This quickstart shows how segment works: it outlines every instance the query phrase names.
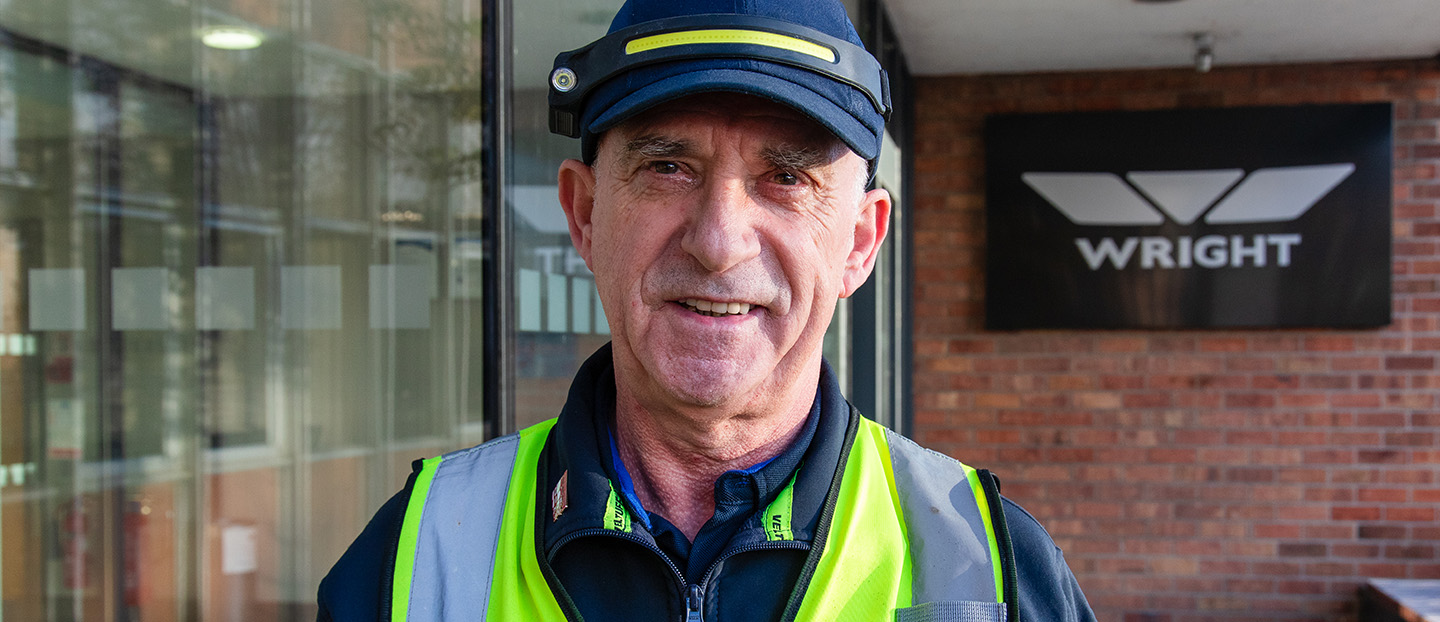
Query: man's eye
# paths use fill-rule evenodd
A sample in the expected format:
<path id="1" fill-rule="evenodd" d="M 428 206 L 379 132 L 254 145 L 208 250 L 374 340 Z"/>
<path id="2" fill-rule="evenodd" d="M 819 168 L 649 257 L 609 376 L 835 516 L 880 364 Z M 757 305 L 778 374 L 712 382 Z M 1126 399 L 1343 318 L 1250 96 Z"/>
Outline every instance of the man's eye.
<path id="1" fill-rule="evenodd" d="M 680 172 L 680 168 L 678 164 L 674 162 L 662 161 L 650 163 L 649 167 L 654 173 L 665 175 L 672 175 Z"/>
<path id="2" fill-rule="evenodd" d="M 794 174 L 786 171 L 776 172 L 772 179 L 773 182 L 781 185 L 796 185 L 800 183 L 800 179 Z"/>

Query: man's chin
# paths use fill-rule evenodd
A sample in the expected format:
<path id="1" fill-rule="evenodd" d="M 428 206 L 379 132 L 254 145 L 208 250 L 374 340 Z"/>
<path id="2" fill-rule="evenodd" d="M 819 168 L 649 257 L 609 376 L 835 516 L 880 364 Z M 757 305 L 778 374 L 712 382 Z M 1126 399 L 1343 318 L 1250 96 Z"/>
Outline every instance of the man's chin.
<path id="1" fill-rule="evenodd" d="M 751 369 L 740 362 L 720 364 L 715 361 L 708 361 L 703 364 L 676 364 L 685 366 L 684 370 L 671 369 L 662 377 L 657 379 L 667 397 L 685 406 L 705 408 L 714 408 L 751 401 L 756 387 L 754 379 L 746 377 Z"/>

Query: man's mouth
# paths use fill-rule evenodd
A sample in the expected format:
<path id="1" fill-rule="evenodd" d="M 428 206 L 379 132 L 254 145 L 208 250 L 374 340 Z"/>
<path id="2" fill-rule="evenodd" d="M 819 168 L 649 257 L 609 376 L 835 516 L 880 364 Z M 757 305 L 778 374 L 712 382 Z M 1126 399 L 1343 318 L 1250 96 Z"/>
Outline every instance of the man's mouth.
<path id="1" fill-rule="evenodd" d="M 684 299 L 676 302 L 695 313 L 712 317 L 736 316 L 748 314 L 752 308 L 752 304 L 737 302 L 718 302 L 696 299 Z"/>

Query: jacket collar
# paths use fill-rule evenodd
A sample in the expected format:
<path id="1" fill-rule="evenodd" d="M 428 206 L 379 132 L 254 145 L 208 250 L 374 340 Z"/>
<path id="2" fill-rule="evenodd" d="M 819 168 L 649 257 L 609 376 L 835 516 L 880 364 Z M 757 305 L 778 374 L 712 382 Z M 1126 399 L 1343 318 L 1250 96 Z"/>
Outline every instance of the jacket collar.
<path id="1" fill-rule="evenodd" d="M 616 396 L 611 345 L 606 345 L 593 354 L 577 371 L 566 402 L 549 437 L 542 461 L 537 521 L 540 526 L 546 557 L 554 556 L 557 547 L 578 532 L 605 528 L 612 492 L 634 518 L 634 535 L 653 543 L 653 539 L 643 526 L 639 509 L 622 492 L 621 478 L 611 463 L 610 430 Z M 799 467 L 792 504 L 794 540 L 808 542 L 812 539 L 826 495 L 836 471 L 851 410 L 828 363 L 822 362 L 815 403 L 807 427 L 794 444 L 757 472 L 757 483 L 765 497 L 759 507 L 769 503 Z M 766 540 L 759 511 L 731 541 L 733 547 Z"/>

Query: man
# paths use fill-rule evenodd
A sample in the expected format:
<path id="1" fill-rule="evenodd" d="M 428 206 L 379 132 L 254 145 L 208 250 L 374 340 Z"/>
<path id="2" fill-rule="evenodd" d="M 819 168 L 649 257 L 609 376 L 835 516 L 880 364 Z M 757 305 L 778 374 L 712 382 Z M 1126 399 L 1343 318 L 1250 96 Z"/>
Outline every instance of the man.
<path id="1" fill-rule="evenodd" d="M 559 418 L 477 447 L 421 462 L 404 491 L 388 502 L 320 586 L 321 619 L 389 620 L 1093 620 L 1093 616 L 1059 551 L 1033 518 L 1000 496 L 993 477 L 916 445 L 863 418 L 846 403 L 820 351 L 836 300 L 852 294 L 868 278 L 887 229 L 891 201 L 884 189 L 867 190 L 890 105 L 884 76 L 835 0 L 629 0 L 601 41 L 558 58 L 551 78 L 552 130 L 581 138 L 584 160 L 561 165 L 558 189 L 574 245 L 594 273 L 614 340 L 583 365 Z"/>

